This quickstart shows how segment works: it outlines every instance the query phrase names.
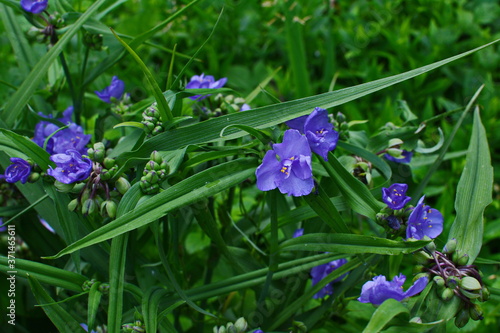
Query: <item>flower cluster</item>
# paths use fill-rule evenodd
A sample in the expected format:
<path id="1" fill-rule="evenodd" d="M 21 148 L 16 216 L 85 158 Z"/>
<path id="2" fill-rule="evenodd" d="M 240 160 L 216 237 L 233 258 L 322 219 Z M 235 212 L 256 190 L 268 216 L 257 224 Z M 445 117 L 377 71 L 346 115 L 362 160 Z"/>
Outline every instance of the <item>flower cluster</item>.
<path id="1" fill-rule="evenodd" d="M 145 126 L 145 131 L 148 137 L 152 137 L 164 132 L 165 128 L 163 127 L 162 120 L 160 113 L 158 110 L 156 101 L 150 107 L 146 108 L 142 115 L 142 119 L 141 123 Z"/>
<path id="2" fill-rule="evenodd" d="M 395 276 L 392 281 L 387 281 L 385 276 L 381 275 L 374 277 L 372 281 L 366 282 L 362 287 L 361 296 L 357 299 L 363 303 L 371 303 L 378 306 L 388 299 L 396 299 L 397 301 L 401 301 L 407 298 L 415 295 L 421 292 L 426 286 L 428 282 L 427 277 L 422 277 L 416 280 L 414 284 L 406 291 L 403 291 L 403 285 L 406 279 L 405 275 L 401 274 L 399 276 Z"/>
<path id="3" fill-rule="evenodd" d="M 169 168 L 167 163 L 160 155 L 156 150 L 151 153 L 150 160 L 146 164 L 140 182 L 141 191 L 145 194 L 155 194 L 159 192 L 161 183 L 165 179 L 168 174 Z"/>
<path id="4" fill-rule="evenodd" d="M 404 232 L 407 239 L 412 239 L 421 240 L 427 237 L 433 239 L 440 235 L 443 230 L 443 216 L 439 211 L 429 206 L 424 203 L 425 196 L 422 196 L 415 207 L 405 207 L 411 199 L 406 193 L 408 184 L 396 183 L 387 188 L 382 188 L 382 199 L 387 205 L 378 216 L 378 223 L 389 226 L 389 231 L 398 235 Z"/>
<path id="5" fill-rule="evenodd" d="M 35 131 L 33 141 L 41 147 L 45 147 L 48 153 L 52 155 L 53 154 L 64 153 L 68 150 L 75 150 L 82 154 L 86 154 L 86 146 L 90 140 L 91 135 L 84 135 L 82 127 L 71 121 L 71 119 L 73 112 L 73 107 L 69 106 L 63 113 L 63 118 L 56 119 L 66 125 L 68 127 L 60 129 L 57 125 L 47 121 L 40 121 L 35 127 Z M 51 114 L 48 118 L 52 118 Z M 38 113 L 42 116 L 44 114 Z"/>
<path id="6" fill-rule="evenodd" d="M 314 186 L 314 181 L 312 175 L 311 156 L 313 151 L 326 160 L 328 152 L 335 149 L 338 139 L 338 133 L 333 130 L 333 125 L 329 122 L 327 111 L 316 107 L 310 115 L 297 118 L 286 123 L 291 129 L 285 131 L 282 144 L 272 144 L 272 150 L 266 152 L 261 165 L 256 169 L 257 187 L 263 191 L 267 191 L 277 188 L 283 193 L 293 196 L 300 196 L 310 194 Z"/>

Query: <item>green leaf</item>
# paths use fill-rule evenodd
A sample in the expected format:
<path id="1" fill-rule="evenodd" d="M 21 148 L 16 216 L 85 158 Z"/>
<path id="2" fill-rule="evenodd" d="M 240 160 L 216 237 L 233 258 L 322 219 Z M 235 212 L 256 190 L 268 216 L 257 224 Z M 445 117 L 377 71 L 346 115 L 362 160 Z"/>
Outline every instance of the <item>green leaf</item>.
<path id="1" fill-rule="evenodd" d="M 81 292 L 83 283 L 88 280 L 85 276 L 59 268 L 36 262 L 18 258 L 15 259 L 15 266 L 10 266 L 14 262 L 9 262 L 8 258 L 4 256 L 0 256 L 0 271 L 6 273 L 9 271 L 16 270 L 18 277 L 25 277 L 28 275 L 44 283 L 57 287 L 77 292 Z"/>
<path id="2" fill-rule="evenodd" d="M 449 234 L 449 239 L 453 238 L 457 238 L 457 248 L 461 253 L 465 253 L 469 255 L 469 264 L 473 263 L 480 251 L 482 244 L 484 224 L 483 223 L 483 214 L 485 207 L 492 202 L 493 170 L 485 129 L 481 122 L 478 108 L 475 109 L 474 116 L 474 120 L 472 133 L 466 158 L 466 164 L 458 184 L 455 202 L 456 217 Z"/>
<path id="3" fill-rule="evenodd" d="M 403 305 L 398 301 L 394 299 L 388 299 L 382 303 L 373 314 L 368 324 L 363 331 L 363 333 L 376 333 L 381 331 L 393 318 L 402 313 L 409 314 L 409 310 Z"/>
<path id="4" fill-rule="evenodd" d="M 85 332 L 78 322 L 65 310 L 58 304 L 53 304 L 41 307 L 52 322 L 55 325 L 59 332 Z M 28 281 L 34 296 L 39 304 L 55 303 L 54 299 L 47 293 L 35 277 L 28 275 Z"/>
<path id="5" fill-rule="evenodd" d="M 178 208 L 215 194 L 223 190 L 235 185 L 254 174 L 255 170 L 255 159 L 247 158 L 243 158 L 229 162 L 224 163 L 198 173 L 178 183 L 164 191 L 147 200 L 140 206 L 98 229 L 62 250 L 56 255 L 47 259 L 55 259 L 61 256 L 117 236 L 121 234 L 138 228 L 154 221 L 171 211 Z"/>
<path id="6" fill-rule="evenodd" d="M 166 296 L 169 292 L 163 288 L 155 286 L 150 288 L 146 293 L 142 301 L 142 311 L 144 318 L 144 322 L 149 331 L 156 332 L 158 323 L 158 306 L 161 299 Z M 184 304 L 183 300 L 180 304 Z"/>
<path id="7" fill-rule="evenodd" d="M 148 68 L 142 60 L 132 48 L 124 41 L 111 29 L 112 32 L 115 37 L 125 48 L 134 59 L 140 67 L 146 77 L 153 95 L 154 96 L 163 122 L 171 121 L 173 120 L 173 116 L 169 106 L 158 84 Z"/>
<path id="8" fill-rule="evenodd" d="M 18 89 L 8 101 L 3 112 L 1 117 L 9 127 L 13 126 L 15 122 L 19 117 L 22 110 L 32 96 L 54 60 L 59 56 L 65 46 L 79 30 L 84 23 L 107 0 L 97 0 L 87 10 L 66 32 L 62 37 L 39 61 Z"/>
<path id="9" fill-rule="evenodd" d="M 276 104 L 214 118 L 195 124 L 160 134 L 146 141 L 138 150 L 123 154 L 118 158 L 125 159 L 136 157 L 147 157 L 152 150 L 174 150 L 189 145 L 220 140 L 219 134 L 222 129 L 233 124 L 245 125 L 259 129 L 271 127 L 300 116 L 310 114 L 315 107 L 328 108 L 340 105 L 383 89 L 435 69 L 455 60 L 462 58 L 498 42 L 498 40 L 455 56 L 403 73 L 359 85 L 322 94 Z M 233 127 L 225 130 L 226 139 L 232 139 L 244 136 L 246 132 Z M 387 144 L 387 136 L 384 143 Z M 374 151 L 378 151 L 374 149 L 368 149 Z"/>
<path id="10" fill-rule="evenodd" d="M 145 129 L 145 125 L 139 122 L 131 121 L 127 121 L 129 122 L 124 122 L 117 124 L 112 127 L 115 129 L 121 127 L 135 127 L 141 129 Z"/>
<path id="11" fill-rule="evenodd" d="M 321 251 L 335 253 L 358 254 L 368 253 L 388 255 L 407 254 L 415 251 L 427 245 L 430 241 L 416 241 L 412 242 L 402 241 L 397 241 L 371 236 L 351 234 L 327 234 L 320 233 L 316 234 L 308 234 L 292 239 L 286 240 L 280 245 L 281 251 Z"/>
<path id="12" fill-rule="evenodd" d="M 322 187 L 319 187 L 317 191 L 319 193 L 313 193 L 304 197 L 304 199 L 308 204 L 318 215 L 334 232 L 339 233 L 350 233 L 349 229 L 336 207 L 330 199 Z"/>
<path id="13" fill-rule="evenodd" d="M 49 165 L 49 155 L 46 151 L 31 140 L 24 136 L 20 135 L 8 130 L 0 128 L 0 147 L 14 148 L 16 150 L 32 159 L 35 163 L 39 165 L 42 170 L 47 170 Z"/>
<path id="14" fill-rule="evenodd" d="M 343 166 L 334 155 L 330 152 L 328 156 L 329 158 L 329 162 L 320 159 L 321 163 L 333 181 L 338 187 L 343 196 L 344 196 L 347 203 L 354 211 L 362 215 L 364 215 L 372 219 L 375 219 L 376 215 L 384 205 L 375 199 L 365 184 L 357 179 L 349 172 Z"/>
<path id="15" fill-rule="evenodd" d="M 108 320 L 107 325 L 109 333 L 119 333 L 121 330 L 123 307 L 123 297 L 125 273 L 126 256 L 127 252 L 128 234 L 121 234 L 114 238 L 111 245 L 109 271 L 109 282 L 110 286 L 109 293 Z"/>
<path id="16" fill-rule="evenodd" d="M 97 313 L 99 309 L 99 305 L 101 300 L 102 294 L 99 288 L 101 284 L 102 283 L 96 282 L 92 285 L 92 286 L 89 292 L 88 305 L 87 323 L 89 332 L 95 329 L 95 322 Z"/>

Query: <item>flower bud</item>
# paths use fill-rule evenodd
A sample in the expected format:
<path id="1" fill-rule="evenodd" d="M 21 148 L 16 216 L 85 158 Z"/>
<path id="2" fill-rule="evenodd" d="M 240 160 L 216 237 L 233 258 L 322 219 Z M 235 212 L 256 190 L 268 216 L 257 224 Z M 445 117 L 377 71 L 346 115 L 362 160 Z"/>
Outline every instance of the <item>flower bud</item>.
<path id="1" fill-rule="evenodd" d="M 459 311 L 455 318 L 455 326 L 459 328 L 461 328 L 465 326 L 468 322 L 470 317 L 469 315 L 469 311 L 467 309 L 463 309 Z"/>
<path id="2" fill-rule="evenodd" d="M 93 146 L 94 151 L 94 155 L 93 160 L 99 162 L 103 162 L 105 155 L 105 147 L 103 143 L 101 142 L 96 142 Z"/>
<path id="3" fill-rule="evenodd" d="M 246 331 L 248 327 L 247 321 L 242 317 L 241 317 L 239 318 L 238 318 L 234 325 L 238 333 L 242 333 Z"/>
<path id="4" fill-rule="evenodd" d="M 480 306 L 476 304 L 473 304 L 473 305 L 469 307 L 469 314 L 472 319 L 476 321 L 479 320 L 483 320 L 483 314 L 482 310 Z"/>
<path id="5" fill-rule="evenodd" d="M 401 139 L 397 138 L 394 138 L 389 140 L 388 147 L 398 147 L 404 143 Z"/>
<path id="6" fill-rule="evenodd" d="M 161 125 L 157 125 L 152 131 L 151 134 L 154 136 L 159 134 L 163 132 L 164 130 L 162 126 Z"/>
<path id="7" fill-rule="evenodd" d="M 293 321 L 293 332 L 304 333 L 308 332 L 307 331 L 307 327 L 303 322 L 297 321 Z"/>
<path id="8" fill-rule="evenodd" d="M 446 279 L 446 283 L 447 287 L 454 289 L 458 287 L 460 283 L 460 278 L 455 276 L 450 276 Z"/>
<path id="9" fill-rule="evenodd" d="M 30 183 L 34 183 L 40 179 L 40 173 L 36 172 L 32 172 L 29 176 L 28 178 L 28 182 Z"/>
<path id="10" fill-rule="evenodd" d="M 81 191 L 85 188 L 86 184 L 84 183 L 73 183 L 74 185 L 73 189 L 69 192 L 74 193 L 78 193 L 83 192 Z"/>
<path id="11" fill-rule="evenodd" d="M 451 300 L 454 295 L 453 289 L 447 288 L 446 289 L 445 288 L 441 294 L 441 298 L 442 300 L 447 302 L 447 301 Z"/>
<path id="12" fill-rule="evenodd" d="M 422 321 L 421 317 L 415 317 L 411 318 L 409 322 L 411 323 L 422 324 L 423 321 Z"/>
<path id="13" fill-rule="evenodd" d="M 349 125 L 345 122 L 344 122 L 340 124 L 340 130 L 343 131 L 347 131 L 349 129 Z"/>
<path id="14" fill-rule="evenodd" d="M 420 264 L 418 264 L 414 266 L 412 272 L 414 273 L 412 274 L 417 274 L 423 272 L 424 266 Z M 444 283 L 444 280 L 443 281 Z"/>
<path id="15" fill-rule="evenodd" d="M 147 162 L 145 168 L 146 169 L 150 171 L 153 170 L 158 171 L 156 170 L 160 170 L 160 165 L 156 162 L 152 160 L 151 160 Z"/>
<path id="16" fill-rule="evenodd" d="M 145 180 L 150 183 L 153 184 L 157 183 L 159 179 L 158 174 L 154 171 L 152 171 L 145 176 L 144 177 Z"/>
<path id="17" fill-rule="evenodd" d="M 425 246 L 425 248 L 428 252 L 433 253 L 436 251 L 436 246 L 434 242 L 431 242 Z"/>
<path id="18" fill-rule="evenodd" d="M 443 249 L 443 253 L 447 254 L 451 254 L 455 252 L 457 245 L 457 240 L 454 238 L 450 239 L 449 239 Z"/>
<path id="19" fill-rule="evenodd" d="M 226 328 L 227 333 L 238 333 L 232 322 L 228 322 L 230 323 L 227 323 Z"/>
<path id="20" fill-rule="evenodd" d="M 468 254 L 465 254 L 459 258 L 457 264 L 460 266 L 468 265 L 467 264 L 469 260 L 469 258 Z"/>
<path id="21" fill-rule="evenodd" d="M 89 215 L 93 213 L 95 211 L 96 205 L 94 201 L 95 200 L 88 198 L 90 199 L 85 200 L 82 206 L 82 214 L 85 215 Z"/>
<path id="22" fill-rule="evenodd" d="M 127 179 L 123 178 L 125 177 L 119 177 L 115 184 L 116 188 L 120 194 L 124 195 L 128 190 L 131 186 Z"/>
<path id="23" fill-rule="evenodd" d="M 150 156 L 150 160 L 151 160 L 157 163 L 157 164 L 161 164 L 163 161 L 162 157 L 161 156 L 158 151 L 156 151 L 156 150 L 152 152 Z"/>
<path id="24" fill-rule="evenodd" d="M 100 173 L 100 179 L 104 181 L 106 181 L 112 178 L 112 173 L 107 169 L 102 169 Z"/>
<path id="25" fill-rule="evenodd" d="M 101 293 L 106 295 L 107 293 L 108 295 L 110 287 L 109 283 L 103 283 L 99 285 L 99 288 L 98 288 Z"/>
<path id="26" fill-rule="evenodd" d="M 101 215 L 104 215 L 104 211 L 110 218 L 115 218 L 116 216 L 117 206 L 115 202 L 111 200 L 105 200 L 101 206 Z"/>
<path id="27" fill-rule="evenodd" d="M 488 288 L 487 287 L 483 287 L 481 291 L 480 292 L 481 295 L 480 300 L 481 301 L 483 302 L 488 300 L 490 296 L 490 293 Z"/>
<path id="28" fill-rule="evenodd" d="M 338 123 L 342 123 L 346 121 L 345 115 L 343 113 L 339 112 L 338 112 L 336 116 L 336 119 Z"/>
<path id="29" fill-rule="evenodd" d="M 413 257 L 417 263 L 425 265 L 426 264 L 433 259 L 432 258 L 428 253 L 427 253 L 423 251 L 418 251 L 413 254 Z"/>
<path id="30" fill-rule="evenodd" d="M 387 153 L 393 157 L 397 158 L 401 158 L 402 156 L 403 151 L 401 149 L 395 148 L 390 148 L 386 150 Z"/>
<path id="31" fill-rule="evenodd" d="M 103 162 L 104 167 L 107 169 L 109 169 L 113 167 L 116 163 L 115 159 L 107 157 L 106 157 Z"/>
<path id="32" fill-rule="evenodd" d="M 78 206 L 78 199 L 73 199 L 73 200 L 69 202 L 68 206 L 68 210 L 71 211 L 75 211 L 75 210 Z"/>
<path id="33" fill-rule="evenodd" d="M 66 193 L 70 192 L 73 188 L 74 187 L 74 183 L 69 184 L 65 184 L 60 182 L 56 180 L 54 183 L 54 185 L 58 191 L 65 193 Z"/>
<path id="34" fill-rule="evenodd" d="M 459 284 L 461 288 L 468 290 L 478 290 L 482 289 L 482 287 L 479 281 L 473 277 L 467 276 L 466 276 L 461 279 L 460 284 Z"/>
<path id="35" fill-rule="evenodd" d="M 433 280 L 436 285 L 436 286 L 440 288 L 445 286 L 445 283 L 444 279 L 440 276 L 434 276 Z"/>

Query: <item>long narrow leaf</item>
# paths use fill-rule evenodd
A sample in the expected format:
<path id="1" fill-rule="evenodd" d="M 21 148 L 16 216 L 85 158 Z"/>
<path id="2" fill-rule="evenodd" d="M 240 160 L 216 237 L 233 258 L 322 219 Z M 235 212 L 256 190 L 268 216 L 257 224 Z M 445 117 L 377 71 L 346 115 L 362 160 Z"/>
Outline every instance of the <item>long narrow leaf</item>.
<path id="1" fill-rule="evenodd" d="M 469 264 L 474 262 L 481 248 L 484 228 L 483 217 L 484 208 L 492 202 L 493 170 L 485 129 L 481 122 L 478 108 L 476 108 L 474 115 L 474 124 L 464 169 L 458 185 L 455 203 L 456 217 L 450 231 L 449 238 L 457 238 L 457 250 L 469 255 Z"/>

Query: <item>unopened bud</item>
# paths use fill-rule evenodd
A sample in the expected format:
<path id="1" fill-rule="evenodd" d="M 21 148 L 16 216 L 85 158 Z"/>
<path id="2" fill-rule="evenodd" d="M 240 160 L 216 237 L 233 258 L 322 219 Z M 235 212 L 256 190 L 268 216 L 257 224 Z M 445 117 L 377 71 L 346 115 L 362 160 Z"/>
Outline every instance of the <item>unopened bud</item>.
<path id="1" fill-rule="evenodd" d="M 462 278 L 460 282 L 460 287 L 467 290 L 478 290 L 482 289 L 482 287 L 478 280 L 473 277 L 467 276 L 466 276 Z"/>
<path id="2" fill-rule="evenodd" d="M 430 253 L 434 253 L 436 250 L 436 246 L 434 242 L 431 242 L 425 246 L 425 249 Z"/>
<path id="3" fill-rule="evenodd" d="M 156 151 L 156 150 L 152 152 L 150 156 L 150 160 L 151 160 L 157 163 L 157 164 L 161 164 L 163 161 L 162 157 L 161 156 L 158 151 Z"/>
<path id="4" fill-rule="evenodd" d="M 441 298 L 443 301 L 447 301 L 451 300 L 451 299 L 454 295 L 453 289 L 447 288 L 446 289 L 445 288 L 441 294 Z"/>
<path id="5" fill-rule="evenodd" d="M 68 206 L 68 210 L 71 211 L 75 211 L 75 210 L 78 206 L 78 199 L 73 199 L 73 200 L 69 202 Z"/>
<path id="6" fill-rule="evenodd" d="M 338 112 L 336 116 L 336 119 L 338 123 L 344 123 L 346 120 L 345 115 L 343 113 L 339 112 Z"/>
<path id="7" fill-rule="evenodd" d="M 456 316 L 455 319 L 455 326 L 459 328 L 461 328 L 465 326 L 468 322 L 470 317 L 469 315 L 469 311 L 468 310 L 464 308 L 465 309 L 460 310 Z"/>
<path id="8" fill-rule="evenodd" d="M 237 333 L 237 331 L 232 322 L 230 322 L 226 325 L 226 329 L 227 333 Z"/>
<path id="9" fill-rule="evenodd" d="M 115 159 L 107 157 L 106 157 L 103 162 L 104 167 L 108 169 L 112 168 L 116 163 Z"/>
<path id="10" fill-rule="evenodd" d="M 241 317 L 235 322 L 234 326 L 237 330 L 238 333 L 241 333 L 246 332 L 246 331 L 248 327 L 247 321 L 242 317 Z"/>
<path id="11" fill-rule="evenodd" d="M 482 302 L 487 301 L 490 297 L 490 292 L 488 288 L 487 287 L 483 287 L 481 291 L 480 292 L 481 296 L 480 299 Z"/>
<path id="12" fill-rule="evenodd" d="M 89 215 L 93 213 L 95 211 L 96 205 L 94 201 L 95 200 L 88 198 L 90 199 L 85 200 L 83 204 L 82 205 L 82 214 L 85 215 Z"/>
<path id="13" fill-rule="evenodd" d="M 445 282 L 443 278 L 440 276 L 435 276 L 433 279 L 433 280 L 437 287 L 443 287 L 445 286 Z"/>
<path id="14" fill-rule="evenodd" d="M 390 139 L 388 143 L 388 147 L 398 147 L 404 143 L 401 139 L 397 138 L 392 138 L 394 139 Z"/>
<path id="15" fill-rule="evenodd" d="M 117 206 L 115 202 L 111 200 L 107 200 L 103 202 L 101 206 L 101 215 L 104 215 L 104 211 L 110 218 L 115 218 L 116 216 Z"/>
<path id="16" fill-rule="evenodd" d="M 469 309 L 469 314 L 472 319 L 476 321 L 479 320 L 483 320 L 483 314 L 482 310 L 480 306 L 476 304 L 473 304 Z"/>
<path id="17" fill-rule="evenodd" d="M 401 158 L 403 157 L 402 155 L 403 151 L 401 149 L 395 148 L 390 148 L 386 150 L 387 153 L 393 157 L 397 158 Z"/>
<path id="18" fill-rule="evenodd" d="M 58 191 L 65 193 L 66 193 L 70 192 L 73 188 L 74 187 L 74 183 L 69 184 L 65 184 L 60 182 L 56 180 L 54 183 L 54 185 Z"/>
<path id="19" fill-rule="evenodd" d="M 120 194 L 124 195 L 128 190 L 131 186 L 127 179 L 123 178 L 125 177 L 119 177 L 115 184 L 116 188 Z"/>
<path id="20" fill-rule="evenodd" d="M 144 177 L 145 180 L 150 183 L 153 184 L 157 183 L 159 179 L 158 174 L 154 170 L 150 172 L 145 176 Z"/>
<path id="21" fill-rule="evenodd" d="M 469 258 L 468 254 L 465 254 L 459 258 L 457 264 L 460 266 L 468 265 L 467 264 L 469 260 Z"/>
<path id="22" fill-rule="evenodd" d="M 446 283 L 447 287 L 454 289 L 458 287 L 460 283 L 460 278 L 455 276 L 450 276 L 446 279 Z"/>
<path id="23" fill-rule="evenodd" d="M 454 238 L 450 239 L 449 239 L 443 249 L 443 253 L 447 254 L 451 254 L 455 252 L 457 245 L 457 240 Z"/>
<path id="24" fill-rule="evenodd" d="M 40 173 L 36 172 L 32 172 L 29 176 L 28 178 L 28 182 L 30 183 L 34 183 L 40 179 Z"/>
<path id="25" fill-rule="evenodd" d="M 415 253 L 414 252 L 413 257 L 417 263 L 425 265 L 426 264 L 433 259 L 432 258 L 428 253 L 427 253 L 423 251 L 419 251 Z"/>
<path id="26" fill-rule="evenodd" d="M 150 170 L 148 171 L 154 170 L 156 171 L 160 169 L 160 165 L 154 161 L 152 160 L 151 160 L 146 163 L 145 169 Z"/>

